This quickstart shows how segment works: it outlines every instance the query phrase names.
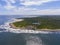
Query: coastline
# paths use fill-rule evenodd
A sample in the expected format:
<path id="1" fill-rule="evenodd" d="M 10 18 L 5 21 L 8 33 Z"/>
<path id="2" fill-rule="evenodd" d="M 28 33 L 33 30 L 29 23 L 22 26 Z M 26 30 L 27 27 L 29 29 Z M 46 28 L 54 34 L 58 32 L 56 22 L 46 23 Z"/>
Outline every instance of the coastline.
<path id="1" fill-rule="evenodd" d="M 33 30 L 36 31 L 60 31 L 60 29 L 36 29 L 38 30 Z M 19 28 L 15 26 L 11 23 L 9 24 L 11 28 L 16 29 L 21 29 L 23 28 Z"/>
<path id="2" fill-rule="evenodd" d="M 9 24 L 10 28 L 17 29 L 16 26 L 15 26 L 11 23 Z"/>
<path id="3" fill-rule="evenodd" d="M 50 31 L 51 32 L 60 31 L 60 29 L 38 29 L 33 31 Z M 19 28 L 13 25 L 13 21 L 12 23 L 9 23 L 10 27 L 14 29 L 21 29 L 23 28 Z M 14 22 L 21 21 L 23 21 L 23 19 L 19 20 L 21 19 L 17 20 L 14 20 Z M 25 27 L 24 30 L 26 30 Z"/>
<path id="4" fill-rule="evenodd" d="M 23 21 L 25 19 L 12 19 L 14 20 L 10 23 L 9 24 L 10 28 L 17 29 L 19 28 L 13 25 L 14 22 Z"/>
<path id="5" fill-rule="evenodd" d="M 37 33 L 45 34 L 58 33 L 60 33 L 60 29 L 54 29 L 56 30 L 48 29 L 43 29 L 35 30 L 27 29 L 15 28 L 15 26 L 11 24 L 14 22 L 16 22 L 15 19 L 14 21 L 8 22 L 4 25 L 2 27 L 6 29 L 6 30 L 2 32 L 6 32 L 19 33 L 28 33 L 39 34 Z M 12 20 L 13 20 L 13 19 L 12 18 Z M 22 21 L 22 20 L 21 19 L 21 21 Z M 58 30 L 58 31 L 57 32 L 57 30 Z"/>

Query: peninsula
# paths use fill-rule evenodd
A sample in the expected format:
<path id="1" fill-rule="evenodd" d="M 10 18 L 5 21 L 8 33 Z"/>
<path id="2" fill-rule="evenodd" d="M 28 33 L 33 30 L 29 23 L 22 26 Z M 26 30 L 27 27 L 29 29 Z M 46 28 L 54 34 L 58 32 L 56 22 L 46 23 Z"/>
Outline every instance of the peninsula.
<path id="1" fill-rule="evenodd" d="M 35 30 L 39 29 L 37 30 L 44 29 L 60 29 L 60 16 L 37 16 L 39 17 L 34 17 L 26 18 L 22 18 L 24 20 L 20 21 L 17 21 L 10 24 L 12 28 L 16 28 L 27 29 L 31 29 Z M 15 19 L 20 20 L 21 18 L 17 18 Z"/>

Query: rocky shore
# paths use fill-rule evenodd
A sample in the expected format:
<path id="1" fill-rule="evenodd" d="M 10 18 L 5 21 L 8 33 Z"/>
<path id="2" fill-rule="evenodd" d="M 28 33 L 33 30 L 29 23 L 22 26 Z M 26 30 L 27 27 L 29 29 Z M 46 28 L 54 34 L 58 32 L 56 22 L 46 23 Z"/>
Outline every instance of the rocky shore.
<path id="1" fill-rule="evenodd" d="M 56 31 L 60 31 L 60 29 L 37 29 L 33 31 L 48 31 L 48 32 L 50 31 L 50 32 L 56 32 Z M 10 28 L 13 28 L 13 29 L 24 29 L 24 30 L 27 30 L 25 28 L 19 28 L 13 25 L 13 22 L 12 23 L 9 23 L 10 26 Z M 20 20 L 20 19 L 19 20 L 16 20 L 15 18 L 14 22 L 17 22 L 17 21 L 23 21 L 23 19 Z M 29 30 L 31 30 L 30 28 Z M 27 29 L 28 30 L 28 29 Z"/>
<path id="2" fill-rule="evenodd" d="M 17 29 L 16 26 L 15 27 L 12 23 L 8 24 L 10 25 L 10 28 Z"/>
<path id="3" fill-rule="evenodd" d="M 40 33 L 44 34 L 53 33 L 60 33 L 60 29 L 39 29 L 35 30 L 27 29 L 16 28 L 12 23 L 17 21 L 14 21 L 16 20 L 9 22 L 2 26 L 2 27 L 6 29 L 6 30 L 2 32 L 6 32 L 19 33 L 34 33 L 32 34 Z"/>

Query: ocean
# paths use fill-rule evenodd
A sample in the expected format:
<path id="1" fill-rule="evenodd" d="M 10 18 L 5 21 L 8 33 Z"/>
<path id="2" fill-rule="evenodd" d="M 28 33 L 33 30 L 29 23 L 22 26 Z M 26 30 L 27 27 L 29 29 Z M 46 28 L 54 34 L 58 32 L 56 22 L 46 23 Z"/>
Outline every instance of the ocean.
<path id="1" fill-rule="evenodd" d="M 18 33 L 6 32 L 2 32 L 6 29 L 0 29 L 0 31 L 3 31 L 1 32 L 0 33 L 0 45 L 60 45 L 60 33 L 54 33 L 56 32 L 46 34 L 40 33 L 34 34 L 36 33 Z M 24 18 L 26 16 L 22 16 L 10 15 L 11 16 L 5 15 L 0 15 L 0 25 L 4 25 L 6 22 L 11 21 L 11 19 L 19 17 L 17 18 Z"/>

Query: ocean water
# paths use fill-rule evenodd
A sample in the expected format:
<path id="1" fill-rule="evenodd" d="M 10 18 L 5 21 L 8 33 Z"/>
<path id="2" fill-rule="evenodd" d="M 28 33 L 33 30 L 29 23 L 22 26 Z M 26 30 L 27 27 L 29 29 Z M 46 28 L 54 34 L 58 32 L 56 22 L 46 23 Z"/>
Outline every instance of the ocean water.
<path id="1" fill-rule="evenodd" d="M 40 33 L 35 34 L 33 33 L 19 33 L 5 32 L 0 32 L 0 45 L 60 45 L 60 33 L 54 33 L 56 32 L 46 34 Z M 2 16 L 1 14 L 0 19 L 0 25 L 4 25 L 5 23 L 9 21 L 13 18 L 19 17 L 22 18 L 24 16 L 17 16 L 13 15 L 15 16 L 10 16 L 4 15 Z M 0 31 L 4 31 L 6 29 L 0 29 Z"/>

